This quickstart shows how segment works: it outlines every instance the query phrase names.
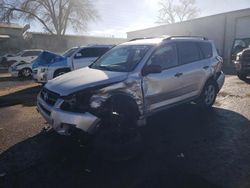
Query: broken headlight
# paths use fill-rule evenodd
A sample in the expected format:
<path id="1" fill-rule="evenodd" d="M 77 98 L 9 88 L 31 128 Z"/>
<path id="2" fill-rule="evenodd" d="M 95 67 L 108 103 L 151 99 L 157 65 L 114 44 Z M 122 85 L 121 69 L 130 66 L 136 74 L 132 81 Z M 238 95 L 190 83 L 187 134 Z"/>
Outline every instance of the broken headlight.
<path id="1" fill-rule="evenodd" d="M 47 72 L 48 68 L 44 67 L 41 68 L 41 73 L 46 72 Z"/>
<path id="2" fill-rule="evenodd" d="M 89 102 L 92 95 L 91 93 L 81 92 L 77 93 L 76 93 L 64 98 L 64 101 L 61 107 L 61 109 L 65 111 L 76 112 L 82 113 L 86 112 L 89 108 Z"/>
<path id="3" fill-rule="evenodd" d="M 241 55 L 239 53 L 236 57 L 236 61 L 240 61 L 241 57 Z"/>

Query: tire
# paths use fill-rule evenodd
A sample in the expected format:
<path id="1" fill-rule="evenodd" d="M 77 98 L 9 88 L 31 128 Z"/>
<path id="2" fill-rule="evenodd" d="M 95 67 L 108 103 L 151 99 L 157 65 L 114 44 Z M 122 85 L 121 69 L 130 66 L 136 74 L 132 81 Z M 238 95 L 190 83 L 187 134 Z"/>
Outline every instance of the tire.
<path id="1" fill-rule="evenodd" d="M 245 80 L 246 80 L 247 75 L 246 74 L 238 73 L 237 74 L 237 75 L 239 79 L 244 81 Z"/>
<path id="2" fill-rule="evenodd" d="M 32 73 L 32 70 L 28 68 L 25 68 L 21 70 L 20 75 L 21 77 L 26 78 L 30 77 Z"/>
<path id="3" fill-rule="evenodd" d="M 119 161 L 128 160 L 137 156 L 142 152 L 142 138 L 136 126 L 136 120 L 138 119 L 138 115 L 137 110 L 134 104 L 131 100 L 125 98 L 121 98 L 117 97 L 110 100 L 106 106 L 107 110 L 104 115 L 102 119 L 103 119 L 103 124 L 99 130 L 94 137 L 94 147 L 96 151 L 102 159 L 110 161 Z"/>
<path id="4" fill-rule="evenodd" d="M 212 107 L 216 99 L 216 98 L 218 91 L 217 86 L 215 82 L 211 80 L 209 80 L 205 85 L 203 89 L 202 93 L 198 101 L 199 106 L 200 106 L 205 109 L 208 109 Z"/>

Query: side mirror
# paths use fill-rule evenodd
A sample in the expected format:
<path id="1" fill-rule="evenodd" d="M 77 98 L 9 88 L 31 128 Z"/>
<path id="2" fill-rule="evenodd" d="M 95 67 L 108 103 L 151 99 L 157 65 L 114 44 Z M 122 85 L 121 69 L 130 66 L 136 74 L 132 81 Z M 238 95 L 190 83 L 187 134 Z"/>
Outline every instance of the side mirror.
<path id="1" fill-rule="evenodd" d="M 145 67 L 144 67 L 142 71 L 142 76 L 145 76 L 151 73 L 161 73 L 162 71 L 162 70 L 161 66 L 157 65 L 150 65 Z"/>

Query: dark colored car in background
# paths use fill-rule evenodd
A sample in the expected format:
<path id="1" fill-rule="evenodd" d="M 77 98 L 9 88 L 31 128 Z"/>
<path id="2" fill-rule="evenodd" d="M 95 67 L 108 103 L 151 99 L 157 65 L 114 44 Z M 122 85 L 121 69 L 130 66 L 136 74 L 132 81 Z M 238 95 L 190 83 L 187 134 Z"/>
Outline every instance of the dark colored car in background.
<path id="1" fill-rule="evenodd" d="M 236 56 L 236 60 L 234 62 L 236 69 L 237 74 L 238 76 L 241 80 L 245 80 L 247 76 L 250 76 L 250 47 L 248 48 L 247 48 L 243 50 L 239 53 Z"/>
<path id="2" fill-rule="evenodd" d="M 243 50 L 249 47 L 250 45 L 250 38 L 236 38 L 233 45 L 231 52 L 231 60 L 233 63 L 236 59 L 237 54 L 241 52 Z"/>

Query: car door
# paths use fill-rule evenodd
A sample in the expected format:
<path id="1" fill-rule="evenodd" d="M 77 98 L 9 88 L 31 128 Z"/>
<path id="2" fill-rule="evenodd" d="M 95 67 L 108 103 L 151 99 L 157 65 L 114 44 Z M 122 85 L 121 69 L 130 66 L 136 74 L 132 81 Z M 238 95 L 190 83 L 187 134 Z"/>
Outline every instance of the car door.
<path id="1" fill-rule="evenodd" d="M 178 65 L 177 50 L 175 44 L 165 44 L 160 46 L 154 51 L 146 64 L 144 68 L 151 65 L 157 65 L 161 66 L 161 73 L 154 73 L 143 76 L 143 89 L 146 107 L 147 111 L 153 111 L 165 106 L 172 104 L 181 100 L 182 92 L 182 87 L 180 79 L 179 74 L 181 70 Z"/>
<path id="2" fill-rule="evenodd" d="M 207 58 L 205 58 L 200 48 L 199 43 L 201 42 L 192 42 L 187 41 L 183 42 L 176 42 L 177 46 L 179 61 L 180 66 L 179 67 L 179 74 L 180 72 L 179 80 L 182 87 L 182 94 L 183 94 L 182 98 L 183 100 L 191 98 L 197 96 L 200 92 L 200 91 L 206 80 L 207 76 L 209 73 L 210 62 L 209 58 L 210 56 Z M 212 48 L 211 50 L 211 56 L 212 54 Z"/>
<path id="3" fill-rule="evenodd" d="M 105 53 L 109 48 L 90 47 L 88 48 L 89 47 L 81 49 L 79 52 L 78 51 L 75 55 L 73 59 L 73 63 L 74 69 L 77 69 L 82 68 L 88 66 L 92 63 L 99 57 Z"/>

